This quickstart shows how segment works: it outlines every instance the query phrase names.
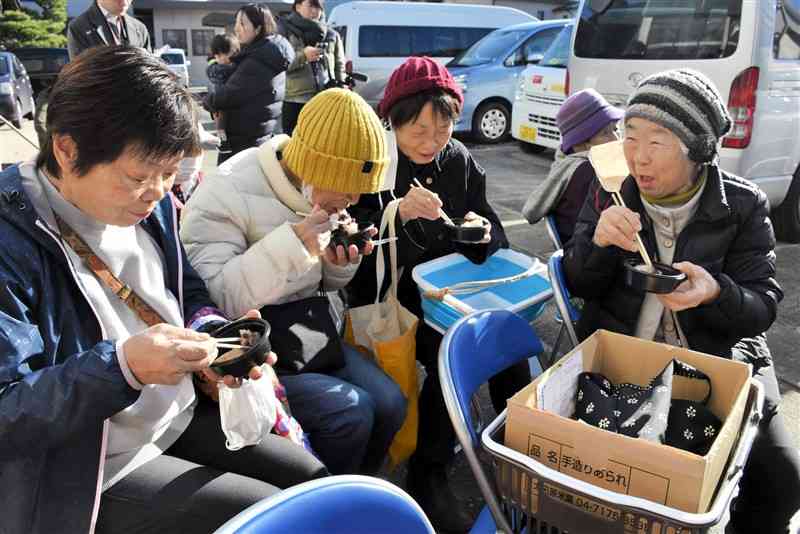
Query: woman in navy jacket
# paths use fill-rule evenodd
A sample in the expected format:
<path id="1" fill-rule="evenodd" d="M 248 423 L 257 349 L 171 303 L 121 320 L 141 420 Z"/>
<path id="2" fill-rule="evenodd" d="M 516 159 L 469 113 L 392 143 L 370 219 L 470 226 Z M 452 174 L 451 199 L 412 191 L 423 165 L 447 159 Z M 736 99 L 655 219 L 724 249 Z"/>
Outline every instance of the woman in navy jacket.
<path id="1" fill-rule="evenodd" d="M 0 173 L 0 485 L 3 495 L 2 532 L 211 531 L 250 504 L 283 488 L 326 473 L 323 465 L 302 448 L 284 438 L 270 434 L 260 445 L 232 453 L 225 448 L 216 406 L 207 399 L 196 400 L 191 374 L 199 371 L 212 380 L 222 380 L 207 368 L 216 353 L 203 331 L 226 320 L 210 300 L 202 282 L 188 264 L 177 234 L 177 222 L 168 193 L 181 157 L 197 151 L 196 117 L 191 98 L 158 59 L 136 48 L 98 46 L 65 67 L 51 94 L 47 139 L 36 162 L 25 163 Z M 120 279 L 164 319 L 164 324 L 151 326 L 103 283 L 98 261 L 82 261 L 75 235 Z"/>

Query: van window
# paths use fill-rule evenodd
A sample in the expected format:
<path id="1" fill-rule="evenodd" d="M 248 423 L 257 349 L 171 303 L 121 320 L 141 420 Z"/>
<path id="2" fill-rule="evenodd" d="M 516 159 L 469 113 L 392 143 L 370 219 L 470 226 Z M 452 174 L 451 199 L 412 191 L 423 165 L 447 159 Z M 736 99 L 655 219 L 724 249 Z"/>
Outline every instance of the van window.
<path id="1" fill-rule="evenodd" d="M 525 30 L 497 30 L 489 34 L 463 52 L 447 65 L 450 66 L 462 66 L 466 67 L 489 63 L 497 58 L 502 54 L 503 56 L 518 43 L 528 35 L 529 31 Z"/>
<path id="2" fill-rule="evenodd" d="M 509 66 L 516 66 L 530 64 L 537 64 L 541 60 L 544 53 L 554 41 L 561 29 L 556 27 L 544 29 L 539 31 L 530 37 L 522 46 L 518 48 L 513 57 L 509 58 L 506 63 Z"/>
<path id="3" fill-rule="evenodd" d="M 567 25 L 561 31 L 551 45 L 545 52 L 543 58 L 539 64 L 543 66 L 554 67 L 559 67 L 566 68 L 569 58 L 572 33 L 574 25 Z"/>
<path id="4" fill-rule="evenodd" d="M 169 65 L 184 65 L 184 55 L 177 53 L 164 53 L 160 55 L 163 61 Z"/>
<path id="5" fill-rule="evenodd" d="M 0 56 L 0 76 L 4 76 L 9 74 L 10 70 L 9 69 L 9 65 L 6 57 Z"/>
<path id="6" fill-rule="evenodd" d="M 424 55 L 431 57 L 454 57 L 494 29 L 490 28 L 419 27 L 399 26 L 362 26 L 359 31 L 359 57 L 403 57 Z"/>
<path id="7" fill-rule="evenodd" d="M 776 3 L 777 8 L 775 22 L 774 57 L 777 59 L 796 60 L 800 59 L 800 0 L 780 0 Z"/>
<path id="8" fill-rule="evenodd" d="M 587 2 L 578 22 L 575 44 L 575 56 L 587 58 L 678 60 L 713 59 L 728 57 L 734 53 L 738 44 L 742 0 L 642 0 L 635 2 L 628 0 L 612 0 L 604 2 Z M 589 4 L 595 5 L 599 10 L 593 11 Z"/>

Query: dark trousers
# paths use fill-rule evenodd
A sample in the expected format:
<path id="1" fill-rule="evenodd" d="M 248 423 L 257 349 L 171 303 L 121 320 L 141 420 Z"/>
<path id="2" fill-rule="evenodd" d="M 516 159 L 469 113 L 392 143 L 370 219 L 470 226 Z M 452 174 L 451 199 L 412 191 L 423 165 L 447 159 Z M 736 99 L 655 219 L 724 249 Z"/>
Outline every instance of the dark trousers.
<path id="1" fill-rule="evenodd" d="M 102 494 L 96 533 L 173 533 L 177 532 L 210 533 L 247 507 L 290 486 L 327 475 L 324 465 L 303 448 L 280 436 L 268 435 L 260 444 L 230 452 L 225 446 L 225 437 L 221 430 L 218 405 L 206 397 L 201 395 L 190 425 L 174 445 L 159 457 L 141 466 Z"/>
<path id="2" fill-rule="evenodd" d="M 305 104 L 301 103 L 290 102 L 284 101 L 282 111 L 282 128 L 284 134 L 291 136 L 296 125 L 301 111 Z"/>
<path id="3" fill-rule="evenodd" d="M 438 372 L 438 353 L 442 335 L 420 320 L 416 338 L 417 342 L 417 359 L 425 368 L 427 375 L 419 399 L 419 424 L 417 449 L 411 459 L 412 467 L 424 471 L 431 465 L 443 466 L 453 458 L 456 439 L 454 430 L 443 397 Z M 489 391 L 494 409 L 498 413 L 506 408 L 506 400 L 531 382 L 531 377 L 528 362 L 524 361 L 501 372 L 489 381 Z"/>
<path id="4" fill-rule="evenodd" d="M 757 533 L 762 534 L 787 534 L 790 519 L 800 508 L 800 454 L 793 444 L 791 437 L 779 412 L 780 394 L 774 368 L 764 338 L 758 337 L 758 346 L 753 346 L 749 339 L 741 348 L 739 343 L 734 349 L 734 358 L 753 365 L 754 377 L 764 386 L 765 404 L 763 417 L 740 483 L 740 494 L 732 507 L 731 522 L 728 532 L 739 534 Z"/>

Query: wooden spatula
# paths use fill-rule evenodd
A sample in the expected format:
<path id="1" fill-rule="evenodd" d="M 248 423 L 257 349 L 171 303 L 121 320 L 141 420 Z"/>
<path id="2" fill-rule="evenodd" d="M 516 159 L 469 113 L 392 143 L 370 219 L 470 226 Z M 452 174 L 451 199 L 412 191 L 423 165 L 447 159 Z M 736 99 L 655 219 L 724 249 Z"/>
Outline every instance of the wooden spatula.
<path id="1" fill-rule="evenodd" d="M 630 173 L 624 156 L 623 141 L 613 141 L 608 143 L 593 146 L 589 152 L 589 160 L 593 167 L 603 189 L 610 193 L 615 203 L 619 206 L 626 207 L 620 193 L 622 184 Z M 652 269 L 652 262 L 638 232 L 636 236 L 639 251 L 646 265 Z"/>

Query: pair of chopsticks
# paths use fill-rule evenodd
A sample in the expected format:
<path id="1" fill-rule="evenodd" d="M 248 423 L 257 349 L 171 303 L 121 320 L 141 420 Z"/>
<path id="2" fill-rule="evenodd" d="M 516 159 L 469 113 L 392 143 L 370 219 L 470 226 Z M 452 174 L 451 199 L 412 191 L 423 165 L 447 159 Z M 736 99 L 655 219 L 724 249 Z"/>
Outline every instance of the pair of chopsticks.
<path id="1" fill-rule="evenodd" d="M 240 337 L 231 337 L 227 338 L 214 338 L 214 341 L 216 341 L 216 346 L 219 348 L 238 349 L 236 348 L 245 349 L 249 347 L 233 342 L 241 341 Z"/>
<path id="2" fill-rule="evenodd" d="M 641 239 L 639 232 L 636 232 L 636 239 L 639 251 L 646 265 L 651 269 L 653 268 L 653 264 L 645 247 Z M 616 205 L 627 208 L 619 192 L 611 192 L 612 197 Z"/>
<path id="3" fill-rule="evenodd" d="M 451 218 L 445 213 L 440 206 L 439 211 L 440 217 L 447 223 L 452 226 L 457 226 L 453 222 Z M 422 189 L 427 190 L 419 181 L 417 178 L 414 178 L 414 183 L 418 187 Z"/>

